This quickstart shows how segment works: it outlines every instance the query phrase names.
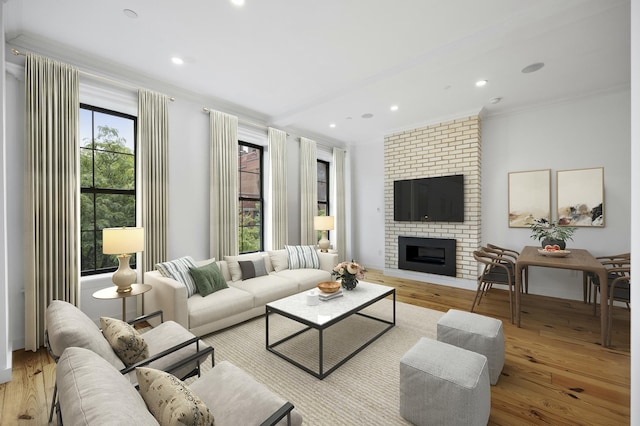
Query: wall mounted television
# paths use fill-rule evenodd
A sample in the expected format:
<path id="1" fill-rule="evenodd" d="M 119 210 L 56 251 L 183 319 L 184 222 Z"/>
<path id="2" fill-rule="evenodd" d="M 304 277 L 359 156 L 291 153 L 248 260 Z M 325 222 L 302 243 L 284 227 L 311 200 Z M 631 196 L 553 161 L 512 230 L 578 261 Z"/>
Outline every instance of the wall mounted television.
<path id="1" fill-rule="evenodd" d="M 394 181 L 394 221 L 464 222 L 464 175 L 450 175 L 446 176 Z"/>

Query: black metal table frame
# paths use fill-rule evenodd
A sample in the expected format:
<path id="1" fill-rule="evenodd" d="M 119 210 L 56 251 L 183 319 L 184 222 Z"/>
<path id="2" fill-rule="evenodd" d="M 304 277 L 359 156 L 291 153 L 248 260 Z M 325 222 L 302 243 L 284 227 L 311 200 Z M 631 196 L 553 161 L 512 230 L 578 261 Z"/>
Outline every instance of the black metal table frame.
<path id="1" fill-rule="evenodd" d="M 308 373 L 322 380 L 388 331 L 395 326 L 396 320 L 396 293 L 394 287 L 387 292 L 323 324 L 316 324 L 303 319 L 284 311 L 271 307 L 267 303 L 265 316 L 266 324 L 266 349 Z M 323 354 L 323 332 L 333 325 L 355 314 L 387 324 L 388 326 L 326 371 L 324 371 Z M 317 372 L 305 366 L 280 352 L 275 349 L 275 347 L 311 329 L 318 330 L 319 367 Z M 269 316 L 271 312 L 308 326 L 271 344 L 269 342 Z M 390 321 L 359 312 L 367 307 L 385 298 L 390 295 L 393 295 L 393 320 Z"/>

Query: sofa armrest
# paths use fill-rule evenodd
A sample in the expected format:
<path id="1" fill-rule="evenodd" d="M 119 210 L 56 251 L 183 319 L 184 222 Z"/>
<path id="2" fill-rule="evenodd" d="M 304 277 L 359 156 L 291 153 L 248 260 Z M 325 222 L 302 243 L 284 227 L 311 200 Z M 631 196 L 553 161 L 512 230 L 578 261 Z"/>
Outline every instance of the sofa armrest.
<path id="1" fill-rule="evenodd" d="M 159 310 L 163 311 L 164 321 L 173 320 L 188 330 L 189 328 L 187 297 L 187 289 L 183 284 L 175 280 L 163 276 L 157 271 L 149 271 L 144 274 L 144 283 L 152 285 L 152 290 L 145 294 L 144 303 L 144 308 L 145 312 L 150 312 Z M 156 324 L 150 321 L 155 327 Z"/>
<path id="2" fill-rule="evenodd" d="M 338 253 L 320 252 L 319 250 L 318 254 L 320 262 L 320 269 L 330 272 L 332 272 L 334 267 L 338 264 Z"/>

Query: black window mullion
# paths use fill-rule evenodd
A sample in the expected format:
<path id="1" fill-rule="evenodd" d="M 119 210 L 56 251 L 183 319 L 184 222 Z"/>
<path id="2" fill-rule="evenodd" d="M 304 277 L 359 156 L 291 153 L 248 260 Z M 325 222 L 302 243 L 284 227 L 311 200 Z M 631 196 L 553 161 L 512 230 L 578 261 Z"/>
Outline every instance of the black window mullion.
<path id="1" fill-rule="evenodd" d="M 108 200 L 104 199 L 100 202 L 111 202 L 116 207 L 126 208 L 128 210 L 115 210 L 113 214 L 124 213 L 123 221 L 135 224 L 136 183 L 135 179 L 136 173 L 137 119 L 133 116 L 88 105 L 82 103 L 79 108 L 90 111 L 90 137 L 89 145 L 81 149 L 90 149 L 91 168 L 90 187 L 80 187 L 81 194 L 90 194 L 93 212 L 91 228 L 84 229 L 82 222 L 80 226 L 83 234 L 91 232 L 91 241 L 93 245 L 91 249 L 92 253 L 86 263 L 93 262 L 91 269 L 82 268 L 81 275 L 88 275 L 115 271 L 118 264 L 114 262 L 110 267 L 102 268 L 99 264 L 100 254 L 98 248 L 99 233 L 98 224 L 99 217 L 98 204 L 99 195 L 114 195 L 123 196 L 124 198 Z M 98 152 L 109 153 L 125 156 L 133 157 L 133 184 L 129 186 L 134 189 L 96 188 L 96 180 L 97 176 L 96 163 Z M 133 146 L 133 152 L 121 152 L 108 149 L 97 149 L 96 118 L 95 113 L 122 118 L 131 121 L 132 129 Z M 125 204 L 117 205 L 117 201 L 125 200 Z M 125 212 L 132 208 L 132 217 Z M 102 220 L 106 217 L 103 211 Z M 82 248 L 81 255 L 85 254 Z M 111 129 L 118 130 L 115 126 Z M 120 136 L 117 131 L 115 136 Z M 111 141 L 107 137 L 106 142 Z"/>

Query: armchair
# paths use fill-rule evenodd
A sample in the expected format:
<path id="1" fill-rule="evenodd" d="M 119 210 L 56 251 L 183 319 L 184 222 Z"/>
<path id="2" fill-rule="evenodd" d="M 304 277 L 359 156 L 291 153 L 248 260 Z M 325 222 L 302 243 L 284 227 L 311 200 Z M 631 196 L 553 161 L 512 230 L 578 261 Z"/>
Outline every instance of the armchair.
<path id="1" fill-rule="evenodd" d="M 214 362 L 212 349 L 198 338 L 178 324 L 172 321 L 162 322 L 157 326 L 142 334 L 144 341 L 148 348 L 148 356 L 143 360 L 127 365 L 121 360 L 96 324 L 78 308 L 67 302 L 55 299 L 48 307 L 46 313 L 46 320 L 47 328 L 45 334 L 47 348 L 52 358 L 57 362 L 66 348 L 71 347 L 81 347 L 92 351 L 103 358 L 129 379 L 133 383 L 137 382 L 134 371 L 136 367 L 146 365 L 158 369 L 171 372 L 182 379 L 196 375 L 200 375 L 200 364 L 210 353 L 212 366 Z M 159 311 L 133 320 L 128 324 L 135 324 L 160 315 L 162 321 L 162 312 Z M 58 389 L 56 384 L 54 390 L 50 415 L 51 422 Z M 179 362 L 189 358 L 191 362 L 183 365 Z"/>
<path id="2" fill-rule="evenodd" d="M 58 424 L 79 425 L 112 424 L 159 425 L 158 421 L 150 411 L 144 399 L 148 397 L 157 398 L 157 394 L 149 394 L 149 389 L 137 391 L 135 387 L 106 360 L 90 350 L 74 347 L 65 350 L 59 360 L 56 380 L 60 393 L 57 404 Z M 175 395 L 179 400 L 183 389 L 200 399 L 206 408 L 214 416 L 216 426 L 255 425 L 271 426 L 276 425 L 289 425 L 298 426 L 302 424 L 302 417 L 292 404 L 273 392 L 242 370 L 227 361 L 222 361 L 189 384 L 179 387 L 166 386 L 163 390 L 166 401 Z"/>

